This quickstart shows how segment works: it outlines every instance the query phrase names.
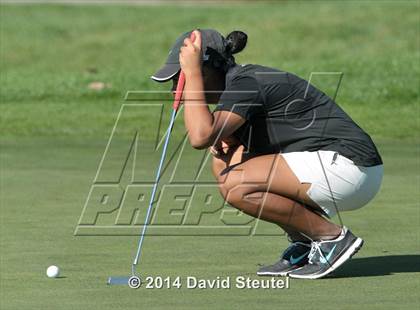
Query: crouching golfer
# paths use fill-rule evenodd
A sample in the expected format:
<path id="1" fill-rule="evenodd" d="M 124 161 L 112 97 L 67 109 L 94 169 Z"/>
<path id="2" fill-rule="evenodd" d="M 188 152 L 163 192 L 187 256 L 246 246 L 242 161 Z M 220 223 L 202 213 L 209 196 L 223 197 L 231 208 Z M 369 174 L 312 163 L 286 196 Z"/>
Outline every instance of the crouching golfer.
<path id="1" fill-rule="evenodd" d="M 305 278 L 314 279 L 324 277 L 340 266 L 361 248 L 363 240 L 357 237 L 346 227 L 341 227 L 327 220 L 339 212 L 361 208 L 369 202 L 379 190 L 383 174 L 382 160 L 372 140 L 332 99 L 306 81 L 290 73 L 258 65 L 237 65 L 233 56 L 245 47 L 247 39 L 246 33 L 234 31 L 225 38 L 215 30 L 195 31 L 196 38 L 194 42 L 189 39 L 190 33 L 186 33 L 179 37 L 171 50 L 166 63 L 152 78 L 159 82 L 172 80 L 175 88 L 181 68 L 186 78 L 184 93 L 184 119 L 190 142 L 195 149 L 209 148 L 214 157 L 212 168 L 219 185 L 221 193 L 228 203 L 249 215 L 278 225 L 287 232 L 291 243 L 276 264 L 260 268 L 257 275 L 288 275 L 294 278 Z M 215 110 L 211 113 L 208 104 L 217 103 Z"/>

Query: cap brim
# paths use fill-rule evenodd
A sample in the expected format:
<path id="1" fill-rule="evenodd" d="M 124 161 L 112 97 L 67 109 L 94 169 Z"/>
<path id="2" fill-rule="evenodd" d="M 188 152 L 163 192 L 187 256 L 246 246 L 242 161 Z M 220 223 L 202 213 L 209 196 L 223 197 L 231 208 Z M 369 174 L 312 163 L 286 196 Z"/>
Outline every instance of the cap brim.
<path id="1" fill-rule="evenodd" d="M 150 78 L 158 82 L 165 82 L 169 80 L 173 77 L 178 73 L 180 69 L 180 65 L 178 64 L 172 63 L 174 64 L 166 64 L 153 75 Z"/>

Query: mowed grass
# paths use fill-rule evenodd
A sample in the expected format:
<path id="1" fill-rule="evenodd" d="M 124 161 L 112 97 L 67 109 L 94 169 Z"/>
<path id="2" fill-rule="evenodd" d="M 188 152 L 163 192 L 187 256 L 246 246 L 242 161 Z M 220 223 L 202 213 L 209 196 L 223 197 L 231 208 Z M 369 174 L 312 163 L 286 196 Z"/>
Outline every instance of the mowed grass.
<path id="1" fill-rule="evenodd" d="M 214 28 L 225 34 L 238 28 L 249 34 L 249 44 L 237 58 L 238 63 L 256 63 L 282 69 L 309 78 L 312 72 L 340 72 L 344 74 L 336 101 L 363 127 L 375 137 L 418 138 L 419 126 L 415 116 L 418 112 L 419 58 L 418 40 L 419 7 L 416 1 L 374 1 L 358 2 L 306 1 L 297 3 L 289 2 L 262 4 L 215 6 L 148 7 L 136 6 L 2 6 L 0 11 L 1 59 L 1 131 L 3 135 L 31 136 L 36 135 L 81 135 L 102 136 L 108 133 L 127 91 L 168 90 L 168 85 L 152 82 L 149 78 L 163 63 L 171 45 L 179 34 L 194 28 Z M 337 86 L 337 75 L 313 76 L 313 83 L 332 96 Z M 94 81 L 109 83 L 111 87 L 99 92 L 88 89 L 88 84 Z"/>
<path id="2" fill-rule="evenodd" d="M 418 244 L 419 225 L 418 151 L 409 145 L 399 142 L 379 143 L 386 165 L 384 182 L 380 194 L 370 205 L 358 211 L 342 214 L 343 222 L 366 241 L 362 250 L 331 278 L 316 281 L 292 280 L 288 290 L 239 289 L 213 290 L 188 290 L 185 286 L 186 276 L 193 276 L 206 279 L 229 276 L 233 279 L 241 275 L 254 278 L 258 265 L 275 261 L 288 242 L 284 235 L 256 236 L 147 236 L 139 269 L 141 276 L 182 277 L 184 286 L 180 289 L 146 289 L 132 290 L 126 287 L 108 287 L 106 281 L 108 276 L 128 275 L 137 242 L 136 236 L 73 236 L 106 140 L 25 139 L 18 145 L 12 141 L 2 144 L 1 161 L 6 164 L 2 169 L 1 232 L 1 297 L 2 309 L 234 309 L 270 309 L 279 307 L 309 309 L 415 309 L 419 303 L 420 255 Z M 63 279 L 49 279 L 44 274 L 49 264 L 58 264 L 62 269 Z M 162 206 L 182 212 L 179 201 L 168 201 Z M 115 220 L 116 212 L 99 216 Z M 220 211 L 211 218 L 220 225 Z M 140 159 L 147 162 L 154 160 L 149 157 Z M 183 199 L 191 198 L 182 191 Z M 208 168 L 204 174 L 210 175 Z M 270 225 L 271 232 L 276 229 Z"/>
<path id="3" fill-rule="evenodd" d="M 358 2 L 306 2 L 244 5 L 180 7 L 170 6 L 0 6 L 1 90 L 0 94 L 1 232 L 0 309 L 253 309 L 257 308 L 330 309 L 415 309 L 420 302 L 419 198 L 419 140 L 418 107 L 419 61 L 418 38 L 419 6 L 417 1 L 388 2 L 384 1 Z M 167 86 L 151 82 L 148 78 L 162 63 L 174 38 L 180 33 L 196 27 L 217 29 L 226 34 L 236 28 L 249 33 L 249 45 L 238 57 L 239 62 L 269 65 L 309 77 L 311 72 L 341 72 L 345 74 L 336 100 L 376 141 L 385 163 L 385 177 L 381 192 L 369 206 L 358 211 L 342 214 L 343 223 L 367 241 L 362 251 L 331 278 L 317 281 L 292 281 L 289 290 L 197 290 L 177 289 L 131 290 L 125 287 L 108 287 L 105 283 L 108 276 L 129 274 L 137 240 L 135 236 L 77 236 L 73 235 L 112 128 L 128 90 L 167 90 Z M 194 276 L 207 279 L 243 275 L 253 277 L 260 263 L 275 262 L 280 251 L 287 246 L 286 237 L 280 236 L 222 236 L 214 237 L 174 236 L 168 237 L 148 236 L 144 245 L 144 255 L 139 269 L 141 274 L 180 277 Z M 129 144 L 122 143 L 132 138 L 135 129 L 140 129 L 141 138 L 148 143 L 156 137 L 156 116 L 147 109 L 135 109 L 121 116 L 124 126 L 117 128 L 117 152 L 104 162 L 111 175 L 121 164 Z M 201 155 L 187 147 L 187 157 L 180 162 L 183 181 L 195 174 Z M 331 76 L 315 78 L 314 83 L 329 94 L 335 93 L 336 77 Z M 141 153 L 137 169 L 153 167 L 159 155 Z M 46 279 L 45 270 L 50 263 L 62 267 L 62 279 Z M 95 80 L 111 84 L 110 88 L 100 91 L 89 90 L 87 85 Z M 180 118 L 174 132 L 173 146 L 184 133 Z M 151 175 L 154 169 L 137 171 L 138 182 Z M 166 104 L 163 116 L 161 134 L 166 126 L 170 106 Z M 203 180 L 212 180 L 207 167 L 203 172 Z"/>

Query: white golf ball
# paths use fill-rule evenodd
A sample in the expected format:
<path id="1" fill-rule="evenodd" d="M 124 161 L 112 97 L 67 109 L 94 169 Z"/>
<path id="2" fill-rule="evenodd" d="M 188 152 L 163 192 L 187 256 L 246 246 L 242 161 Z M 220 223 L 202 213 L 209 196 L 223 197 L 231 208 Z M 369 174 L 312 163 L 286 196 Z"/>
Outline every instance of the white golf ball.
<path id="1" fill-rule="evenodd" d="M 55 278 L 59 276 L 60 271 L 59 267 L 55 266 L 56 265 L 52 265 L 48 267 L 46 273 L 49 278 Z"/>

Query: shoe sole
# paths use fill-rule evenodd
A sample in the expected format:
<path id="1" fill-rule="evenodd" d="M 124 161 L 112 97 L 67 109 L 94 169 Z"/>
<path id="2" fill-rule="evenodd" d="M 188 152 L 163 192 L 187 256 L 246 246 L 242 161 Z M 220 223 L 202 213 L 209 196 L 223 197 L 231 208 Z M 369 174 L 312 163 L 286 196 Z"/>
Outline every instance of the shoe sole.
<path id="1" fill-rule="evenodd" d="M 288 272 L 294 271 L 292 270 L 287 270 L 289 271 L 279 272 L 257 272 L 257 275 L 260 276 L 285 276 L 289 273 Z"/>
<path id="2" fill-rule="evenodd" d="M 267 272 L 269 271 L 263 272 L 257 272 L 256 274 L 259 276 L 287 276 L 289 272 L 291 272 L 298 269 L 302 267 L 303 266 L 297 266 L 297 267 L 289 269 L 285 271 L 275 272 Z"/>
<path id="3" fill-rule="evenodd" d="M 291 273 L 286 274 L 292 278 L 307 279 L 317 279 L 321 278 L 337 269 L 339 267 L 354 255 L 358 252 L 363 245 L 364 241 L 360 238 L 357 238 L 355 242 L 348 248 L 346 252 L 342 254 L 338 260 L 331 265 L 331 267 L 324 272 L 320 274 L 306 275 L 294 275 Z"/>

